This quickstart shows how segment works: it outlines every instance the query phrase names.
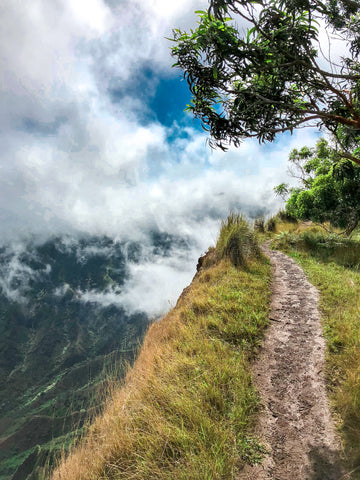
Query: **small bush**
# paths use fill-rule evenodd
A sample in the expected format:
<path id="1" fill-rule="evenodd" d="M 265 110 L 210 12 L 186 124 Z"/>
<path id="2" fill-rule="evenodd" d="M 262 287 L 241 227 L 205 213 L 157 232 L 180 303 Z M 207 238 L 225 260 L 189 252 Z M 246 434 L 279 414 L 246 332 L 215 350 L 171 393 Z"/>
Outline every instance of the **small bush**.
<path id="1" fill-rule="evenodd" d="M 254 222 L 254 230 L 260 233 L 264 233 L 265 231 L 265 220 L 263 216 L 256 218 Z"/>
<path id="2" fill-rule="evenodd" d="M 276 232 L 276 229 L 277 219 L 274 215 L 274 217 L 271 217 L 266 223 L 265 228 L 267 232 Z"/>
<path id="3" fill-rule="evenodd" d="M 283 222 L 294 223 L 298 223 L 298 222 L 297 218 L 286 211 L 282 210 L 280 210 L 277 214 L 278 219 Z"/>
<path id="4" fill-rule="evenodd" d="M 245 266 L 247 261 L 252 258 L 260 256 L 260 249 L 254 233 L 250 228 L 249 224 L 241 214 L 231 213 L 226 220 L 222 222 L 220 234 L 216 247 L 216 251 L 217 255 L 220 259 L 225 258 L 229 258 L 235 267 Z"/>

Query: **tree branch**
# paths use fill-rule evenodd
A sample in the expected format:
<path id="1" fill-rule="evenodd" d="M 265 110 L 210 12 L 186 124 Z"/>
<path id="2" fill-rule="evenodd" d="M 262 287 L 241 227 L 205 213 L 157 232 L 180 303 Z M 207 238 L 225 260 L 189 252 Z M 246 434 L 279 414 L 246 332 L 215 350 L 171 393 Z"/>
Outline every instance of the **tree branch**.
<path id="1" fill-rule="evenodd" d="M 360 119 L 353 107 L 351 103 L 347 99 L 346 95 L 332 85 L 328 79 L 327 76 L 322 73 L 320 73 L 324 80 L 328 89 L 332 92 L 339 98 L 340 98 L 349 111 L 350 112 L 352 113 L 353 117 L 359 121 Z M 316 68 L 321 72 L 315 59 L 312 60 Z"/>
<path id="2" fill-rule="evenodd" d="M 317 115 L 313 115 L 293 123 L 289 126 L 287 127 L 275 128 L 271 128 L 265 129 L 263 133 L 283 133 L 287 131 L 291 131 L 296 128 L 300 125 L 304 123 L 306 123 L 316 119 L 320 117 Z M 257 137 L 260 135 L 258 134 L 249 134 L 248 137 L 251 138 Z"/>
<path id="3" fill-rule="evenodd" d="M 356 157 L 353 155 L 347 152 L 338 152 L 339 155 L 344 158 L 348 159 L 352 161 L 358 165 L 360 166 L 360 158 Z"/>

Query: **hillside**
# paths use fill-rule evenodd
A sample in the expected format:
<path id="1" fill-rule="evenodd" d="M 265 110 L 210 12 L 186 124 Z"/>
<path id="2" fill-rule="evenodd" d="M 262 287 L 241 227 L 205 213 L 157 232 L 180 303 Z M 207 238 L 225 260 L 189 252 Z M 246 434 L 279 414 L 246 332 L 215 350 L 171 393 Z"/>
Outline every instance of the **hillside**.
<path id="1" fill-rule="evenodd" d="M 98 411 L 109 380 L 123 378 L 128 364 L 133 362 L 151 319 L 143 312 L 128 311 L 121 303 L 106 302 L 108 296 L 118 299 L 129 277 L 129 264 L 139 262 L 143 258 L 142 245 L 134 242 L 121 242 L 105 237 L 88 237 L 83 238 L 61 237 L 38 243 L 31 242 L 5 245 L 0 250 L 0 462 L 0 479 L 20 480 L 41 478 L 40 472 L 45 463 L 51 463 L 56 453 L 67 448 L 82 431 L 83 424 Z M 167 256 L 172 248 L 178 248 L 180 240 L 167 235 L 153 233 L 152 244 L 147 247 L 147 254 L 160 258 Z"/>
<path id="2" fill-rule="evenodd" d="M 144 314 L 131 315 L 119 306 L 104 307 L 81 300 L 81 294 L 90 284 L 93 292 L 107 292 L 110 279 L 120 292 L 127 275 L 126 253 L 133 252 L 135 261 L 139 246 L 120 244 L 106 238 L 93 238 L 73 243 L 60 239 L 19 251 L 2 250 L 2 272 L 10 272 L 10 265 L 17 266 L 22 275 L 14 276 L 1 300 L 7 312 L 15 311 L 12 317 L 3 315 L 2 320 L 11 319 L 18 328 L 11 329 L 4 322 L 4 345 L 19 346 L 4 353 L 2 365 L 6 366 L 5 359 L 13 359 L 9 377 L 2 369 L 3 401 L 1 454 L 4 479 L 23 480 L 46 480 L 52 475 L 42 467 L 53 461 L 55 452 L 65 449 L 61 463 L 52 476 L 52 480 L 109 479 L 242 479 L 248 470 L 253 480 L 258 464 L 261 471 L 269 458 L 269 444 L 258 425 L 264 399 L 255 390 L 252 370 L 269 323 L 275 323 L 273 312 L 269 317 L 271 275 L 269 261 L 261 254 L 254 234 L 241 217 L 232 214 L 223 225 L 217 245 L 199 259 L 198 271 L 189 287 L 185 289 L 176 306 L 167 316 L 151 325 L 137 360 L 124 379 L 124 361 L 131 363 L 150 322 Z M 360 363 L 360 319 L 359 242 L 323 233 L 322 229 L 309 224 L 285 223 L 280 217 L 272 218 L 260 238 L 272 241 L 273 248 L 281 249 L 300 263 L 310 280 L 320 290 L 320 308 L 327 347 L 325 372 L 328 393 L 342 439 L 345 471 L 353 471 L 351 478 L 359 479 L 360 448 L 360 391 L 358 367 Z M 175 239 L 157 237 L 153 247 L 159 255 L 166 255 Z M 298 335 L 299 345 L 310 345 L 305 337 Z M 70 337 L 69 325 L 73 326 L 76 336 Z M 311 358 L 299 349 L 300 358 Z M 293 289 L 299 283 L 293 279 Z"/>
<path id="3" fill-rule="evenodd" d="M 212 249 L 199 262 L 199 271 L 189 288 L 185 290 L 174 309 L 160 321 L 152 324 L 147 334 L 137 362 L 127 375 L 124 388 L 114 391 L 103 414 L 91 425 L 84 439 L 65 462 L 56 470 L 52 478 L 57 480 L 130 478 L 135 479 L 182 479 L 233 478 L 245 463 L 258 461 L 263 454 L 263 448 L 251 432 L 259 401 L 251 381 L 250 362 L 261 341 L 268 319 L 270 263 L 261 255 L 254 238 L 246 223 L 239 217 L 231 216 L 223 226 L 216 249 Z"/>
<path id="4" fill-rule="evenodd" d="M 150 328 L 138 360 L 128 374 L 123 388 L 115 389 L 102 416 L 98 417 L 88 430 L 86 435 L 69 457 L 65 459 L 52 476 L 53 480 L 134 478 L 139 479 L 241 479 L 246 471 L 243 466 L 261 465 L 270 453 L 257 428 L 261 402 L 251 379 L 251 363 L 260 346 L 268 318 L 270 295 L 270 271 L 268 261 L 260 254 L 253 242 L 253 236 L 233 216 L 223 226 L 216 249 L 211 250 L 198 264 L 199 271 L 189 288 L 185 290 L 174 310 Z M 327 348 L 325 371 L 328 391 L 344 446 L 343 455 L 348 478 L 358 478 L 359 452 L 359 386 L 358 367 L 360 321 L 358 312 L 360 291 L 357 256 L 358 243 L 325 235 L 314 228 L 296 224 L 280 225 L 277 219 L 267 237 L 274 238 L 276 246 L 285 250 L 302 264 L 313 282 L 321 290 L 320 306 Z M 319 457 L 312 466 L 321 469 L 321 478 L 336 478 L 337 472 Z M 299 338 L 301 345 L 308 340 Z M 299 352 L 301 359 L 308 358 Z"/>

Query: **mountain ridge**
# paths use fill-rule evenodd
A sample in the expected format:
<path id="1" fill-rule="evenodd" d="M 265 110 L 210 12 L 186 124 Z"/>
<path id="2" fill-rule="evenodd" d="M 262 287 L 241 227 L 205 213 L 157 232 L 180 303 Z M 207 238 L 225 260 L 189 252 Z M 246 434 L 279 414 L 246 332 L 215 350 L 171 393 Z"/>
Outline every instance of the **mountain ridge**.
<path id="1" fill-rule="evenodd" d="M 45 462 L 47 455 L 58 449 L 57 438 L 63 437 L 62 444 L 70 444 L 99 406 L 99 391 L 105 388 L 109 377 L 114 376 L 120 380 L 123 376 L 128 364 L 132 364 L 139 346 L 151 320 L 144 311 L 130 312 L 114 299 L 122 293 L 130 276 L 128 264 L 142 261 L 142 245 L 135 242 L 119 242 L 107 237 L 90 237 L 77 239 L 72 237 L 56 237 L 45 242 L 5 246 L 0 249 L 0 334 L 0 478 L 21 478 L 21 464 L 36 464 L 35 470 L 41 466 L 40 456 Z M 154 232 L 148 249 L 153 257 L 165 258 L 179 241 L 169 235 Z M 112 295 L 111 299 L 100 303 L 109 291 Z M 186 248 L 186 242 L 181 241 L 182 248 Z M 35 456 L 37 445 L 42 446 Z M 118 372 L 112 372 L 115 364 Z"/>

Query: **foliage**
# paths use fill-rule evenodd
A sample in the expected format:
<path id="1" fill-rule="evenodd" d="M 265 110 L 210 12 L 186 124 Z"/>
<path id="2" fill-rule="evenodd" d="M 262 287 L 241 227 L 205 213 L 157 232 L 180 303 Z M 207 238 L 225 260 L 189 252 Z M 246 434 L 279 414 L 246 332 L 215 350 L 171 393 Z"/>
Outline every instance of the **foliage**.
<path id="1" fill-rule="evenodd" d="M 265 231 L 265 218 L 262 216 L 258 217 L 257 217 L 254 222 L 254 230 L 260 233 L 264 233 Z"/>
<path id="2" fill-rule="evenodd" d="M 326 140 L 321 139 L 313 149 L 304 146 L 301 150 L 292 150 L 289 159 L 293 169 L 292 174 L 301 180 L 302 187 L 289 189 L 284 183 L 274 189 L 279 195 L 290 194 L 286 204 L 286 212 L 300 219 L 318 222 L 329 222 L 333 226 L 347 229 L 345 233 L 350 234 L 356 227 L 360 219 L 360 167 L 346 159 L 338 160 L 336 153 L 328 144 Z"/>
<path id="3" fill-rule="evenodd" d="M 309 277 L 310 281 L 320 290 L 320 303 L 323 319 L 323 326 L 327 344 L 326 371 L 333 404 L 341 421 L 340 429 L 343 436 L 345 457 L 350 471 L 360 465 L 360 318 L 359 314 L 360 296 L 359 262 L 360 254 L 360 242 L 320 233 L 304 232 L 301 236 L 284 234 L 275 239 L 275 247 L 284 250 L 293 257 L 301 266 Z M 356 472 L 351 478 L 360 478 L 360 472 Z"/>
<path id="4" fill-rule="evenodd" d="M 226 220 L 222 222 L 220 234 L 216 247 L 216 252 L 220 258 L 229 258 L 235 266 L 242 266 L 246 265 L 247 260 L 260 256 L 260 250 L 255 236 L 248 223 L 242 215 L 233 213 L 228 216 Z"/>
<path id="5" fill-rule="evenodd" d="M 280 222 L 287 222 L 291 223 L 296 224 L 298 221 L 295 216 L 292 215 L 284 210 L 279 210 L 276 216 Z"/>
<path id="6" fill-rule="evenodd" d="M 267 221 L 265 225 L 265 230 L 268 232 L 276 232 L 277 220 L 276 216 L 271 216 Z"/>
<path id="7" fill-rule="evenodd" d="M 293 250 L 295 249 L 299 251 L 308 253 L 315 258 L 322 262 L 328 263 L 332 262 L 346 268 L 360 271 L 360 242 L 352 239 L 342 238 L 335 234 L 329 234 L 319 231 L 307 230 L 299 234 L 283 232 L 275 237 L 273 244 L 276 248 L 285 250 L 289 247 Z"/>
<path id="8" fill-rule="evenodd" d="M 0 247 L 0 442 L 0 478 L 26 478 L 21 472 L 26 471 L 38 480 L 38 471 L 79 436 L 83 423 L 93 416 L 100 406 L 99 390 L 106 386 L 108 370 L 115 362 L 118 366 L 116 378 L 124 378 L 128 362 L 132 364 L 150 322 L 146 315 L 141 313 L 131 314 L 116 306 L 103 306 L 81 300 L 79 292 L 93 289 L 99 292 L 106 292 L 111 284 L 115 287 L 123 285 L 127 277 L 126 256 L 131 254 L 126 245 L 106 237 L 90 237 L 84 238 L 53 238 L 44 243 L 27 243 L 15 248 L 10 245 Z M 166 249 L 158 239 L 153 246 L 165 254 Z"/>
<path id="9" fill-rule="evenodd" d="M 250 379 L 249 361 L 260 342 L 267 320 L 270 293 L 269 289 L 270 267 L 268 262 L 262 257 L 248 261 L 246 269 L 237 268 L 226 258 L 215 262 L 206 268 L 201 268 L 189 288 L 184 291 L 175 308 L 164 318 L 150 327 L 137 362 L 127 377 L 123 388 L 115 390 L 104 412 L 90 428 L 87 436 L 69 458 L 62 463 L 52 477 L 56 480 L 131 478 L 135 480 L 155 479 L 188 480 L 235 478 L 244 462 L 260 462 L 263 449 L 250 433 L 259 401 Z"/>
<path id="10" fill-rule="evenodd" d="M 225 149 L 232 142 L 237 146 L 243 138 L 256 137 L 261 141 L 273 141 L 277 134 L 303 126 L 316 125 L 327 129 L 336 137 L 339 154 L 360 164 L 360 157 L 357 151 L 360 135 L 360 66 L 358 60 L 360 48 L 360 21 L 358 2 L 351 0 L 210 0 L 209 12 L 199 11 L 198 28 L 187 33 L 175 28 L 173 39 L 176 43 L 171 52 L 177 61 L 174 65 L 182 69 L 192 94 L 192 103 L 186 108 L 202 121 L 202 125 L 211 135 L 211 145 Z M 324 52 L 323 37 L 319 32 L 324 22 L 330 33 L 342 40 L 345 56 L 335 60 L 331 58 L 331 51 Z M 241 22 L 238 28 L 234 25 L 233 19 Z"/>

